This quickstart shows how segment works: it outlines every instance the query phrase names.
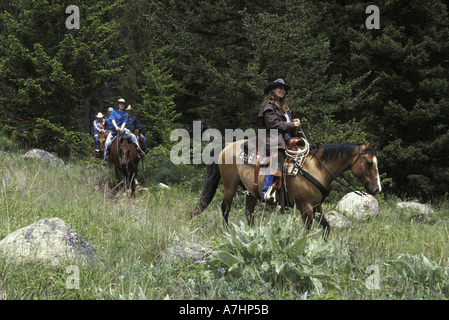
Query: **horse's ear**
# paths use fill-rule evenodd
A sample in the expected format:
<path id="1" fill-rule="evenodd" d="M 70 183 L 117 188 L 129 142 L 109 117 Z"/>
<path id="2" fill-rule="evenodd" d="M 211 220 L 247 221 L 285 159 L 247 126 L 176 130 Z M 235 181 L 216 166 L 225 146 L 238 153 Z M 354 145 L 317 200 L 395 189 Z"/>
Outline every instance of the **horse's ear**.
<path id="1" fill-rule="evenodd" d="M 375 149 L 378 144 L 378 142 L 376 141 L 374 142 L 369 142 L 367 146 L 367 149 L 370 149 L 375 150 Z"/>

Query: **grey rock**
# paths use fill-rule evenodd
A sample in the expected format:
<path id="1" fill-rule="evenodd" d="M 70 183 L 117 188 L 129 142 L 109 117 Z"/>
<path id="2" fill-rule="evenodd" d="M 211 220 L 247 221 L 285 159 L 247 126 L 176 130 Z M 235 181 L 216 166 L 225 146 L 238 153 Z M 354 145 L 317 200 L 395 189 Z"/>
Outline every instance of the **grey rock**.
<path id="1" fill-rule="evenodd" d="M 212 247 L 208 246 L 205 246 L 198 244 L 184 242 L 180 242 L 175 245 L 167 249 L 163 256 L 166 258 L 171 259 L 175 261 L 179 261 L 186 258 L 189 258 L 196 262 L 205 259 L 212 251 Z"/>
<path id="2" fill-rule="evenodd" d="M 346 212 L 347 216 L 355 218 L 357 220 L 363 220 L 368 217 L 377 218 L 379 213 L 379 208 L 377 199 L 372 196 L 367 194 L 363 195 L 359 195 L 354 192 L 352 192 L 345 195 L 337 204 L 337 208 L 339 212 Z"/>
<path id="3" fill-rule="evenodd" d="M 413 217 L 415 222 L 420 222 L 428 224 L 435 224 L 437 221 L 433 219 L 428 217 L 426 214 L 422 213 L 418 214 Z"/>
<path id="4" fill-rule="evenodd" d="M 158 186 L 160 189 L 171 189 L 169 186 L 162 183 L 159 183 Z"/>
<path id="5" fill-rule="evenodd" d="M 331 211 L 325 215 L 325 217 L 331 228 L 332 229 L 346 229 L 351 227 L 351 221 L 341 214 L 336 211 Z"/>
<path id="6" fill-rule="evenodd" d="M 39 149 L 35 149 L 28 151 L 24 156 L 23 154 L 23 158 L 27 160 L 34 159 L 43 160 L 41 161 L 49 162 L 56 165 L 60 165 L 60 166 L 65 164 L 63 160 L 60 159 L 56 156 L 46 151 Z"/>
<path id="7" fill-rule="evenodd" d="M 9 263 L 31 263 L 44 264 L 53 267 L 64 265 L 68 263 L 80 263 L 84 266 L 95 261 L 97 257 L 95 249 L 87 242 L 82 239 L 78 232 L 73 229 L 64 221 L 58 218 L 47 218 L 38 221 L 26 227 L 17 230 L 8 235 L 0 241 L 0 254 Z"/>
<path id="8" fill-rule="evenodd" d="M 434 212 L 428 205 L 422 204 L 417 202 L 413 202 L 409 201 L 410 202 L 400 202 L 396 204 L 396 209 L 408 211 L 406 212 L 414 212 L 418 214 L 430 214 Z"/>

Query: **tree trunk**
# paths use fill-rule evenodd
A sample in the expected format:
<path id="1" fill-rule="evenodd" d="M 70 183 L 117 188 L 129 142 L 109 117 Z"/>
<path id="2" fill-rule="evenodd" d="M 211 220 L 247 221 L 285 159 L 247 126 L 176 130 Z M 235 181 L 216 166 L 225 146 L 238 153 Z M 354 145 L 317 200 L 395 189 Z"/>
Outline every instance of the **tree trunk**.
<path id="1" fill-rule="evenodd" d="M 91 107 L 90 102 L 90 98 L 86 98 L 85 103 L 84 109 L 85 111 L 84 128 L 84 132 L 90 134 L 91 129 L 90 120 L 90 111 Z"/>

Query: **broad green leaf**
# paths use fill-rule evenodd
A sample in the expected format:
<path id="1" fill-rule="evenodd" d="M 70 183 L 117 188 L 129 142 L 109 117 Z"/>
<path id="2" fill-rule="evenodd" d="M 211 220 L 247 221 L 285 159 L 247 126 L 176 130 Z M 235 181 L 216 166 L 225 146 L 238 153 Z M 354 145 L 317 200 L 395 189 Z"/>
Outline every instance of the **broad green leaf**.
<path id="1" fill-rule="evenodd" d="M 212 254 L 212 255 L 215 259 L 216 258 L 226 265 L 228 268 L 235 265 L 236 264 L 243 262 L 236 257 L 228 253 L 219 251 L 217 251 Z"/>

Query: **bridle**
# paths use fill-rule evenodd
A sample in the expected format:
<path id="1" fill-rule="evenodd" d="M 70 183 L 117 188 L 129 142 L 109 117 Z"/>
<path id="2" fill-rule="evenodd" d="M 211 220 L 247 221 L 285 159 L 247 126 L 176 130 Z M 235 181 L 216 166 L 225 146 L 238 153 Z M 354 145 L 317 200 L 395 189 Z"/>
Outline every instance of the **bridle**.
<path id="1" fill-rule="evenodd" d="M 345 179 L 346 184 L 337 177 L 326 168 L 318 156 L 314 148 L 310 150 L 313 152 L 314 156 L 329 175 L 331 175 L 334 179 L 336 181 L 341 185 L 352 192 L 353 192 L 360 196 L 365 196 L 366 192 L 363 191 L 356 187 L 355 187 L 343 177 L 344 181 Z M 361 148 L 365 146 L 364 144 L 363 144 L 359 146 L 359 153 L 357 157 L 353 162 L 350 167 L 351 168 L 357 161 L 361 156 L 368 153 Z M 364 170 L 363 161 L 359 161 L 361 162 L 361 168 L 364 175 L 364 188 L 369 183 L 366 177 L 365 171 Z M 303 133 L 307 140 L 311 141 L 306 134 L 303 129 L 302 127 L 301 129 L 302 133 Z"/>
<path id="2" fill-rule="evenodd" d="M 362 155 L 368 154 L 369 153 L 365 150 L 365 144 L 363 144 L 359 146 L 359 152 L 357 157 L 353 162 L 350 167 L 351 170 L 352 168 L 356 162 L 360 159 L 360 162 L 361 166 L 361 170 L 363 174 L 364 180 L 363 184 L 365 188 L 369 183 L 365 170 L 365 168 L 362 159 L 359 158 L 361 158 Z"/>

